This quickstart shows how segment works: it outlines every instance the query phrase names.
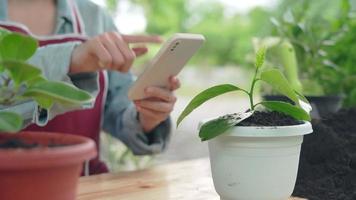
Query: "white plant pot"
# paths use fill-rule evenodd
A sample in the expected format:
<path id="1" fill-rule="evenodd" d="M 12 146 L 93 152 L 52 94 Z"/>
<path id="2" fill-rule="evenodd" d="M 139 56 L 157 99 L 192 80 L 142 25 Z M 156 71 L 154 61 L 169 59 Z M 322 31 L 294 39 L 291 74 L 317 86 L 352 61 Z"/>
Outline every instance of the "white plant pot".
<path id="1" fill-rule="evenodd" d="M 292 194 L 295 184 L 297 175 L 301 145 L 303 140 L 303 136 L 312 132 L 312 126 L 308 121 L 301 125 L 273 127 L 235 127 L 223 134 L 209 141 L 209 149 L 211 166 L 215 189 L 220 196 L 222 200 L 287 200 Z"/>

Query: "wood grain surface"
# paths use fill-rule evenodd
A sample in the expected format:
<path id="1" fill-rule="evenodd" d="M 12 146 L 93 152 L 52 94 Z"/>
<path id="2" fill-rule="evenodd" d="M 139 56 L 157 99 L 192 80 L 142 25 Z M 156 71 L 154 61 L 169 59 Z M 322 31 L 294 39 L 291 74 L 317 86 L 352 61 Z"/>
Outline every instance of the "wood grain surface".
<path id="1" fill-rule="evenodd" d="M 181 162 L 158 166 L 148 169 L 139 171 L 119 173 L 117 174 L 107 174 L 80 178 L 79 190 L 78 191 L 77 200 L 219 200 L 219 197 L 215 191 L 213 186 L 213 182 L 211 176 L 209 160 L 207 159 L 194 160 Z M 288 200 L 303 200 L 299 198 L 291 198 Z"/>

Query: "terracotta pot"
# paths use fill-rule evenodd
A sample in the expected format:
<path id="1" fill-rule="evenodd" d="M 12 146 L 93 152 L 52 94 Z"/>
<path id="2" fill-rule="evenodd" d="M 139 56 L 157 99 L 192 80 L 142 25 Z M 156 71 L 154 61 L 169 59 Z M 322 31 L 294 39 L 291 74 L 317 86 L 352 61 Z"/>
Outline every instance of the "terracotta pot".
<path id="1" fill-rule="evenodd" d="M 62 144 L 65 146 L 53 147 L 49 148 L 47 147 L 31 149 L 27 150 L 23 149 L 0 149 L 0 200 L 7 200 L 75 200 L 78 179 L 83 168 L 83 162 L 96 156 L 96 152 L 95 143 L 90 139 L 84 137 L 67 134 L 63 134 L 40 132 L 22 132 L 15 134 L 8 134 L 0 133 L 0 143 L 12 138 L 19 138 L 25 142 L 34 143 L 38 143 L 43 145 L 54 144 Z"/>

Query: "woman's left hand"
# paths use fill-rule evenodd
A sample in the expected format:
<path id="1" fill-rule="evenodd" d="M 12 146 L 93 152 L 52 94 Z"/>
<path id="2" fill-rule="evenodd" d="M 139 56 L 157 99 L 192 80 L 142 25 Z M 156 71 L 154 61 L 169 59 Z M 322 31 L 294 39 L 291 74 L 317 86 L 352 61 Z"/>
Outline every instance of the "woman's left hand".
<path id="1" fill-rule="evenodd" d="M 177 99 L 175 95 L 174 96 L 174 91 L 180 87 L 180 81 L 175 77 L 170 77 L 169 82 L 169 87 L 168 89 L 157 87 L 149 87 L 145 89 L 145 99 L 133 101 L 139 114 L 139 120 L 143 128 L 144 132 L 149 132 L 153 130 L 157 126 L 168 118 L 174 107 L 175 103 Z"/>

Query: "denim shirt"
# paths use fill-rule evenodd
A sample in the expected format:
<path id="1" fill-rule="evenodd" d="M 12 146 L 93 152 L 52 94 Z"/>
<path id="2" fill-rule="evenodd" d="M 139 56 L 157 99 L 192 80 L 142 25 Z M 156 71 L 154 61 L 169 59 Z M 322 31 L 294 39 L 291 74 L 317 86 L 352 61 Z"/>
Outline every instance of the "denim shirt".
<path id="1" fill-rule="evenodd" d="M 114 71 L 108 71 L 108 91 L 103 114 L 102 129 L 124 142 L 135 154 L 139 155 L 159 153 L 165 148 L 170 136 L 171 128 L 170 118 L 163 122 L 148 134 L 144 132 L 138 120 L 137 113 L 134 105 L 127 97 L 128 90 L 134 79 L 131 73 L 122 73 Z M 95 95 L 98 93 L 98 81 L 97 73 L 90 73 L 71 75 L 68 74 L 71 56 L 74 48 L 81 43 L 75 42 L 66 42 L 66 43 L 50 45 L 39 48 L 36 53 L 28 62 L 41 68 L 45 76 L 50 80 L 64 81 L 70 83 Z M 77 6 L 80 13 L 84 26 L 84 31 L 89 38 L 105 32 L 118 31 L 110 15 L 101 8 L 88 0 L 76 0 Z M 35 102 L 30 101 L 6 108 L 0 108 L 18 112 L 25 118 L 25 124 L 34 123 L 42 125 L 57 115 L 77 108 L 65 108 L 55 104 L 49 111 L 45 119 L 41 119 Z M 70 7 L 67 0 L 57 0 L 57 14 L 56 25 L 54 34 L 56 35 L 73 33 L 73 21 Z M 0 0 L 0 21 L 7 21 L 7 0 Z"/>

